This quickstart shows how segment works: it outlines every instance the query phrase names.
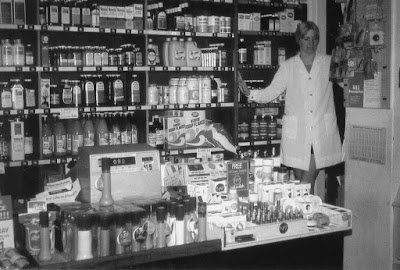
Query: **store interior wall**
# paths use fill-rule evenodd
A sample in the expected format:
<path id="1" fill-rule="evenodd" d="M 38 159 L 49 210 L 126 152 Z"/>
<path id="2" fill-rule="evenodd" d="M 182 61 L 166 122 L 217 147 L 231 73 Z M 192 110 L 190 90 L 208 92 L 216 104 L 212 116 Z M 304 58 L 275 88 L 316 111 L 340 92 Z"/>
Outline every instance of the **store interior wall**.
<path id="1" fill-rule="evenodd" d="M 391 108 L 372 109 L 360 108 L 346 108 L 345 145 L 345 207 L 353 211 L 353 228 L 351 234 L 345 237 L 344 246 L 344 269 L 392 269 L 393 257 L 393 213 L 392 204 L 394 196 L 398 189 L 398 181 L 394 175 L 399 159 L 394 153 L 399 152 L 399 144 L 394 145 L 395 134 L 399 132 L 398 124 L 394 125 L 395 117 L 398 113 L 392 105 Z M 362 20 L 366 5 L 373 2 L 381 5 L 384 9 L 384 39 L 385 47 L 374 54 L 374 58 L 378 65 L 378 69 L 383 71 L 382 91 L 398 91 L 393 82 L 393 65 L 390 60 L 396 55 L 391 50 L 392 39 L 391 31 L 393 22 L 389 18 L 396 20 L 399 13 L 397 6 L 397 13 L 391 13 L 391 5 L 397 0 L 355 1 L 357 8 L 357 20 Z M 384 164 L 366 161 L 361 161 L 350 157 L 350 148 L 361 141 L 355 136 L 354 129 L 359 127 L 385 131 L 386 136 L 382 139 L 385 143 L 385 155 Z M 392 104 L 396 103 L 396 97 L 392 95 L 389 100 Z"/>

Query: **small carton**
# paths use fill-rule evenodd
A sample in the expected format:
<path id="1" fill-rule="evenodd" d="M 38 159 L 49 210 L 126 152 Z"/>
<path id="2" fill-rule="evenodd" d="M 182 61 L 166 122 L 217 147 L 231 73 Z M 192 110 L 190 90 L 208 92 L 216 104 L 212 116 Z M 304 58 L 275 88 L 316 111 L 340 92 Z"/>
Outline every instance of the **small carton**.
<path id="1" fill-rule="evenodd" d="M 134 4 L 133 7 L 133 28 L 139 30 L 143 30 L 143 5 L 141 4 Z"/>
<path id="2" fill-rule="evenodd" d="M 125 29 L 125 7 L 119 6 L 117 7 L 116 8 L 116 29 Z"/>
<path id="3" fill-rule="evenodd" d="M 184 111 L 185 126 L 186 128 L 185 143 L 186 147 L 191 147 L 195 148 L 209 146 L 206 140 L 207 136 L 205 128 L 206 128 L 206 119 L 204 110 L 195 110 L 193 111 Z"/>
<path id="4" fill-rule="evenodd" d="M 125 9 L 125 29 L 134 29 L 134 23 L 133 25 L 134 17 L 134 7 L 132 6 L 126 6 Z"/>
<path id="5" fill-rule="evenodd" d="M 182 111 L 178 110 L 174 110 L 170 111 L 167 111 L 164 118 L 165 143 L 165 150 L 176 149 L 180 149 L 185 147 L 185 119 Z"/>
<path id="6" fill-rule="evenodd" d="M 44 108 L 50 108 L 50 79 L 47 79 L 43 78 L 44 79 L 41 79 L 39 96 L 40 98 L 39 100 L 40 108 L 46 109 Z"/>
<path id="7" fill-rule="evenodd" d="M 252 13 L 251 16 L 252 27 L 251 30 L 253 31 L 257 31 L 257 32 L 261 30 L 261 14 L 256 12 L 257 13 Z"/>
<path id="8" fill-rule="evenodd" d="M 108 26 L 108 6 L 104 5 L 100 5 L 99 8 L 100 12 L 99 17 L 99 27 L 102 28 L 107 28 Z"/>
<path id="9" fill-rule="evenodd" d="M 108 28 L 115 29 L 117 28 L 117 7 L 115 6 L 108 6 Z"/>

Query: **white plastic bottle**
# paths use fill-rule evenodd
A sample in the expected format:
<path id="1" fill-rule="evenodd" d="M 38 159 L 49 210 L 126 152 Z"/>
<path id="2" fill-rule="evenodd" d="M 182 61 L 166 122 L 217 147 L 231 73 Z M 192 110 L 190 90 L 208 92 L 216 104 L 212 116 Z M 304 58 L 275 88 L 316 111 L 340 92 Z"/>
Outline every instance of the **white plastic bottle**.
<path id="1" fill-rule="evenodd" d="M 147 93 L 147 105 L 158 105 L 159 103 L 159 94 L 157 86 L 155 84 L 151 84 L 148 86 Z"/>
<path id="2" fill-rule="evenodd" d="M 181 78 L 178 83 L 177 94 L 177 103 L 181 105 L 190 103 L 189 102 L 189 90 L 186 84 L 186 80 L 185 78 Z"/>
<path id="3" fill-rule="evenodd" d="M 187 66 L 192 67 L 202 66 L 201 65 L 201 50 L 197 47 L 197 43 L 193 41 L 191 37 L 188 37 L 186 43 L 185 41 L 185 46 L 187 62 Z"/>
<path id="4" fill-rule="evenodd" d="M 173 105 L 178 104 L 177 97 L 177 93 L 179 78 L 171 78 L 169 82 L 169 104 Z"/>
<path id="5" fill-rule="evenodd" d="M 182 38 L 179 42 L 177 37 L 173 37 L 169 44 L 168 49 L 168 54 L 169 66 L 177 67 L 186 66 L 186 53 L 183 40 Z"/>
<path id="6" fill-rule="evenodd" d="M 162 45 L 162 62 L 163 66 L 169 66 L 169 52 L 168 52 L 170 41 L 171 43 L 171 37 L 167 37 L 165 42 Z"/>
<path id="7" fill-rule="evenodd" d="M 201 80 L 200 85 L 201 83 L 201 99 L 202 103 L 211 103 L 212 92 L 211 89 L 211 78 L 208 76 L 204 76 Z"/>

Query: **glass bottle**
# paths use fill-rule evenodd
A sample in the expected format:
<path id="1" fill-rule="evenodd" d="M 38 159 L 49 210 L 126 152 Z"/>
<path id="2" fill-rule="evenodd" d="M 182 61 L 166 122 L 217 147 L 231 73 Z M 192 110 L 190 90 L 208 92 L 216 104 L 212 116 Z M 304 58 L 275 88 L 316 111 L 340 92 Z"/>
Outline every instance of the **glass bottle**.
<path id="1" fill-rule="evenodd" d="M 57 84 L 51 84 L 50 87 L 50 107 L 52 108 L 56 108 L 60 107 L 60 90 Z"/>
<path id="2" fill-rule="evenodd" d="M 24 79 L 25 95 L 25 107 L 28 108 L 36 108 L 36 90 L 33 85 L 32 80 L 33 79 L 27 78 Z"/>
<path id="3" fill-rule="evenodd" d="M 1 48 L 2 52 L 1 55 L 2 65 L 5 66 L 13 66 L 14 64 L 13 49 L 13 45 L 11 44 L 9 39 L 3 39 L 2 42 Z"/>
<path id="4" fill-rule="evenodd" d="M 14 40 L 13 51 L 13 61 L 15 66 L 24 66 L 25 64 L 25 46 L 21 43 L 21 39 L 16 39 Z"/>
<path id="5" fill-rule="evenodd" d="M 34 151 L 33 150 L 33 136 L 34 120 L 33 116 L 27 115 L 25 116 L 24 131 L 24 145 L 25 159 L 29 159 L 33 158 Z"/>
<path id="6" fill-rule="evenodd" d="M 109 133 L 106 121 L 103 113 L 100 117 L 99 123 L 98 123 L 96 131 L 96 145 L 109 145 Z"/>
<path id="7" fill-rule="evenodd" d="M 27 44 L 26 46 L 25 53 L 25 65 L 30 66 L 34 65 L 34 56 L 32 46 L 31 44 Z"/>
<path id="8" fill-rule="evenodd" d="M 154 118 L 153 122 L 153 126 L 155 130 L 156 136 L 156 148 L 159 149 L 163 149 L 164 145 L 164 133 L 163 126 L 160 121 L 158 115 L 155 115 Z"/>
<path id="9" fill-rule="evenodd" d="M 78 153 L 79 147 L 83 146 L 83 131 L 80 123 L 77 118 L 73 122 L 71 131 L 72 137 L 72 155 L 78 155 Z"/>
<path id="10" fill-rule="evenodd" d="M 8 83 L 6 82 L 0 82 L 0 98 L 1 104 L 0 108 L 3 109 L 11 109 L 12 107 L 12 96 L 11 89 Z"/>
<path id="11" fill-rule="evenodd" d="M 11 84 L 12 102 L 12 108 L 16 110 L 20 110 L 24 109 L 24 88 L 22 84 L 20 79 L 12 79 L 10 80 Z"/>
<path id="12" fill-rule="evenodd" d="M 42 154 L 43 158 L 48 158 L 52 156 L 53 154 L 53 135 L 52 130 L 49 123 L 46 115 L 43 115 L 42 132 Z"/>
<path id="13" fill-rule="evenodd" d="M 66 155 L 67 149 L 67 140 L 66 131 L 64 125 L 60 120 L 58 115 L 56 115 L 55 118 L 55 122 L 53 126 L 54 146 L 54 153 L 56 157 L 61 157 Z"/>
<path id="14" fill-rule="evenodd" d="M 79 80 L 73 80 L 72 93 L 72 103 L 74 107 L 78 107 L 82 105 L 82 91 L 81 87 L 79 83 Z"/>
<path id="15" fill-rule="evenodd" d="M 86 115 L 86 119 L 84 127 L 84 141 L 83 145 L 86 146 L 94 146 L 95 144 L 95 131 L 92 120 L 91 119 L 88 115 Z"/>

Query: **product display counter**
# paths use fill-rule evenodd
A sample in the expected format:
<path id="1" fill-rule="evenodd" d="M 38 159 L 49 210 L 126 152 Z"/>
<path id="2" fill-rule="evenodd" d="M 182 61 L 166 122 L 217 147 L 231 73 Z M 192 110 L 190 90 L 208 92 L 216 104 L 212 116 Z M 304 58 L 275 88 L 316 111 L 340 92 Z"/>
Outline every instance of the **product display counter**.
<path id="1" fill-rule="evenodd" d="M 241 257 L 252 256 L 270 249 L 269 253 L 277 253 L 283 259 L 282 263 L 289 263 L 284 257 L 286 252 L 290 252 L 291 260 L 298 257 L 300 262 L 307 264 L 321 260 L 321 256 L 308 255 L 304 248 L 311 246 L 315 255 L 321 252 L 336 264 L 341 264 L 344 234 L 352 230 L 352 214 L 350 210 L 326 204 L 319 209 L 329 217 L 329 225 L 311 223 L 306 219 L 278 222 L 273 224 L 257 225 L 246 222 L 246 227 L 242 232 L 219 228 L 209 222 L 207 234 L 207 241 L 176 246 L 142 251 L 79 261 L 67 261 L 62 254 L 56 254 L 51 261 L 43 263 L 32 257 L 31 268 L 36 269 L 120 269 L 132 267 L 147 268 L 175 268 L 182 267 L 186 268 L 208 269 L 214 265 L 223 267 L 236 268 L 241 268 L 235 261 L 242 261 Z M 279 259 L 272 256 L 267 263 L 279 264 Z M 295 264 L 300 263 L 296 261 L 290 261 Z M 219 258 L 226 258 L 222 262 Z M 315 257 L 311 262 L 309 259 Z"/>

